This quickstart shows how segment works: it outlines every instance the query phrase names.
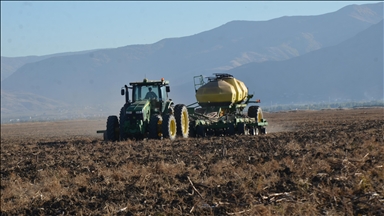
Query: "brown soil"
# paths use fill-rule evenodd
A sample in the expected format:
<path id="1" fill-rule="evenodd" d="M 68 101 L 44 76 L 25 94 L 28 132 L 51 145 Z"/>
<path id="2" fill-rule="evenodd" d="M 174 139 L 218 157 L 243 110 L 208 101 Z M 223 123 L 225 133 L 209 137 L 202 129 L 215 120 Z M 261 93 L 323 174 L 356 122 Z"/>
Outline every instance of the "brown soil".
<path id="1" fill-rule="evenodd" d="M 256 136 L 210 137 L 203 139 L 178 139 L 172 142 L 168 140 L 148 141 L 102 142 L 102 134 L 96 134 L 96 130 L 105 129 L 105 120 L 85 120 L 43 123 L 1 124 L 1 215 L 72 215 L 76 214 L 97 215 L 384 215 L 384 109 L 380 108 L 365 109 L 306 111 L 271 113 L 264 113 L 264 117 L 269 121 L 268 134 Z"/>

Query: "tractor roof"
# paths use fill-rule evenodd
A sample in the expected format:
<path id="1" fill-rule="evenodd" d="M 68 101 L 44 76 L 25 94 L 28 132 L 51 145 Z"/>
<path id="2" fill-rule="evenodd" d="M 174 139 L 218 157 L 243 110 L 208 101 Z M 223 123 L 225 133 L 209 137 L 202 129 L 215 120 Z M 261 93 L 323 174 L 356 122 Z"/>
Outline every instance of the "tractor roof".
<path id="1" fill-rule="evenodd" d="M 169 85 L 169 81 L 163 79 L 165 78 L 160 79 L 162 80 L 149 80 L 146 78 L 144 78 L 143 81 L 139 82 L 133 82 L 129 83 L 131 86 L 136 85 L 144 85 L 142 86 L 149 85 Z"/>

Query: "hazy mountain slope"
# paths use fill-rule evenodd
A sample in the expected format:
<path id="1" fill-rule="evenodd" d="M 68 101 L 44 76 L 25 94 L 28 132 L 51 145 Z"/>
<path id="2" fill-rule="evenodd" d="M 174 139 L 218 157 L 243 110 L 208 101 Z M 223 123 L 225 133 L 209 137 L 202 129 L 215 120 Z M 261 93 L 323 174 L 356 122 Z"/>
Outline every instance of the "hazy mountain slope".
<path id="1" fill-rule="evenodd" d="M 98 51 L 82 54 L 54 57 L 22 66 L 8 78 L 2 81 L 2 89 L 12 92 L 17 91 L 28 92 L 72 104 L 96 105 L 103 104 L 112 104 L 118 111 L 124 100 L 119 94 L 120 87 L 132 81 L 141 80 L 145 77 L 152 79 L 159 79 L 163 77 L 171 82 L 171 94 L 174 101 L 185 103 L 194 101 L 192 79 L 194 75 L 204 74 L 208 75 L 214 72 L 221 72 L 251 62 L 262 62 L 270 60 L 283 60 L 302 55 L 311 51 L 334 45 L 351 37 L 382 19 L 382 3 L 368 5 L 356 6 L 349 6 L 333 13 L 316 16 L 284 17 L 267 21 L 234 21 L 209 31 L 186 37 L 165 39 L 151 45 L 136 45 Z"/>
<path id="2" fill-rule="evenodd" d="M 316 16 L 283 17 L 267 21 L 234 21 L 209 31 L 187 37 L 175 39 L 166 39 L 154 44 L 164 47 L 149 57 L 148 62 L 155 63 L 150 65 L 149 70 L 158 70 L 158 66 L 156 63 L 160 62 L 162 67 L 172 69 L 180 62 L 180 71 L 200 72 L 206 70 L 217 72 L 217 70 L 226 70 L 244 64 L 251 62 L 261 62 L 269 60 L 284 60 L 301 55 L 305 53 L 325 47 L 335 45 L 353 36 L 371 25 L 380 21 L 383 17 L 382 8 L 382 4 L 373 4 L 375 5 L 349 6 L 332 13 Z M 359 11 L 362 11 L 357 19 L 355 14 Z M 171 64 L 165 64 L 170 61 L 171 56 L 174 62 Z"/>
<path id="3" fill-rule="evenodd" d="M 25 57 L 1 57 L 1 81 L 2 81 L 9 76 L 19 68 L 25 64 L 42 60 L 40 57 L 36 56 L 29 56 Z"/>
<path id="4" fill-rule="evenodd" d="M 108 70 L 96 70 L 100 67 L 99 59 L 95 59 L 90 57 L 68 56 L 63 57 L 56 57 L 25 65 L 7 79 L 3 81 L 2 88 L 6 90 L 29 92 L 65 102 L 71 102 L 76 101 L 80 104 L 83 99 L 86 101 L 92 103 L 99 100 L 98 95 L 101 89 L 107 89 L 104 84 L 116 77 L 108 76 L 111 72 Z M 13 82 L 7 82 L 13 79 L 17 79 Z"/>
<path id="5" fill-rule="evenodd" d="M 32 115 L 40 110 L 46 111 L 62 109 L 70 106 L 64 103 L 30 93 L 10 93 L 3 91 L 1 93 L 1 112 L 2 116 L 10 115 L 16 113 L 21 113 L 25 115 Z"/>
<path id="6" fill-rule="evenodd" d="M 383 20 L 380 23 L 376 24 L 352 38 L 338 45 L 326 48 L 303 55 L 289 60 L 277 62 L 252 63 L 227 71 L 243 81 L 249 88 L 250 92 L 254 91 L 257 98 L 261 98 L 268 106 L 271 103 L 283 103 L 314 102 L 342 100 L 364 100 L 383 99 Z"/>
<path id="7" fill-rule="evenodd" d="M 61 53 L 48 55 L 40 56 L 35 56 L 15 57 L 7 57 L 1 56 L 1 81 L 2 81 L 9 76 L 19 68 L 24 65 L 30 63 L 40 61 L 49 58 L 59 56 L 73 55 L 86 53 L 90 52 L 94 52 L 96 50 L 87 50 L 89 51 L 71 52 Z"/>

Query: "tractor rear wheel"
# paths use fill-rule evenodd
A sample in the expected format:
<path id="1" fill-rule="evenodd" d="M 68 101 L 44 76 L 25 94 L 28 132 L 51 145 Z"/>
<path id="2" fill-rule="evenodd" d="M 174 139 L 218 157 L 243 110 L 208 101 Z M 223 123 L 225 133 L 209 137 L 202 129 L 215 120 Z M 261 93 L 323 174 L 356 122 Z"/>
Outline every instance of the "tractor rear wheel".
<path id="1" fill-rule="evenodd" d="M 119 133 L 119 124 L 117 116 L 109 116 L 107 120 L 106 141 L 118 141 Z"/>
<path id="2" fill-rule="evenodd" d="M 183 104 L 177 104 L 174 109 L 177 126 L 177 135 L 181 136 L 184 138 L 188 138 L 189 132 L 189 117 L 187 107 Z"/>
<path id="3" fill-rule="evenodd" d="M 164 118 L 162 124 L 162 129 L 163 137 L 166 138 L 170 138 L 168 139 L 173 140 L 176 138 L 177 128 L 176 120 L 174 116 L 175 115 L 170 114 L 166 114 Z"/>
<path id="4" fill-rule="evenodd" d="M 152 115 L 149 124 L 149 131 L 148 138 L 151 139 L 161 139 L 161 132 L 162 116 L 160 115 Z"/>

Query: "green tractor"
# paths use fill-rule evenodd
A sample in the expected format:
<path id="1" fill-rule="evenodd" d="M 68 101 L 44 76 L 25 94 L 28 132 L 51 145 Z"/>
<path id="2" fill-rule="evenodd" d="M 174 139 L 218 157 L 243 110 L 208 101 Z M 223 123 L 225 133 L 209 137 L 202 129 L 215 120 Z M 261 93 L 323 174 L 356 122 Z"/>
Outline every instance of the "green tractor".
<path id="1" fill-rule="evenodd" d="M 173 141 L 178 135 L 184 138 L 188 138 L 189 130 L 189 119 L 187 107 L 183 104 L 174 105 L 173 101 L 167 97 L 170 90 L 169 82 L 163 79 L 159 80 L 149 80 L 145 78 L 142 82 L 131 82 L 129 88 L 126 84 L 121 90 L 121 95 L 125 95 L 125 103 L 121 109 L 119 117 L 115 116 L 110 116 L 108 117 L 105 131 L 96 131 L 99 133 L 104 133 L 104 140 L 109 141 L 121 141 L 129 139 L 142 139 L 146 138 L 151 139 L 158 139 L 167 138 Z M 132 94 L 130 101 L 129 94 L 130 89 Z"/>

